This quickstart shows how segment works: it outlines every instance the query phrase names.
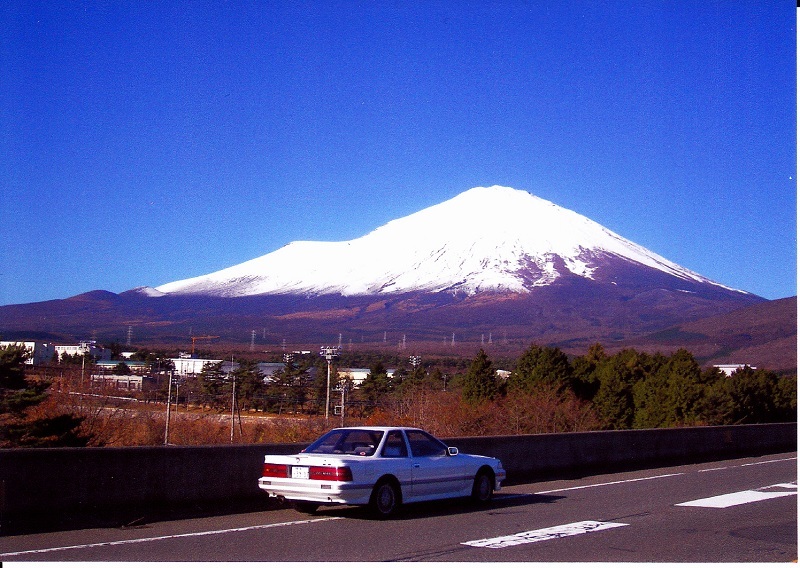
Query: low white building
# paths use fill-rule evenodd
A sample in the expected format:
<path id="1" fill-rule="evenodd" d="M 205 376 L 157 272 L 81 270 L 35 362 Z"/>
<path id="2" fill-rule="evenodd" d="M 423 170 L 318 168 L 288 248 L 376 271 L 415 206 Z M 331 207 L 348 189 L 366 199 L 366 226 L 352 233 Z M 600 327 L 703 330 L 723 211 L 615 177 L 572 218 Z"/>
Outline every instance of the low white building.
<path id="1" fill-rule="evenodd" d="M 17 346 L 23 346 L 31 356 L 24 362 L 29 365 L 38 365 L 52 361 L 55 352 L 55 347 L 53 344 L 34 341 L 0 341 L 0 348 L 4 349 L 8 347 Z"/>
<path id="2" fill-rule="evenodd" d="M 200 374 L 206 365 L 215 365 L 220 363 L 223 361 L 219 359 L 184 358 L 183 357 L 170 359 L 174 366 L 175 375 L 180 376 L 191 376 Z"/>
<path id="3" fill-rule="evenodd" d="M 153 390 L 157 388 L 157 382 L 155 378 L 147 376 L 127 375 L 116 375 L 111 374 L 107 375 L 92 375 L 92 383 L 95 388 L 99 388 L 132 391 L 140 391 Z"/>
<path id="4" fill-rule="evenodd" d="M 366 368 L 342 368 L 338 370 L 338 375 L 339 379 L 345 379 L 349 377 L 355 387 L 359 387 L 364 381 L 370 373 L 370 369 Z M 389 378 L 394 376 L 395 369 L 387 369 L 386 373 Z"/>
<path id="5" fill-rule="evenodd" d="M 111 359 L 111 350 L 109 349 L 98 346 L 95 341 L 82 341 L 77 345 L 56 345 L 55 350 L 60 360 L 64 355 L 73 356 L 82 356 L 86 354 L 97 360 L 106 360 Z"/>
<path id="6" fill-rule="evenodd" d="M 274 381 L 273 376 L 277 373 L 279 373 L 285 369 L 286 365 L 285 363 L 263 362 L 262 363 L 258 363 L 257 367 L 264 377 L 264 382 L 267 383 Z"/>
<path id="7" fill-rule="evenodd" d="M 125 364 L 131 372 L 132 374 L 143 375 L 149 370 L 150 365 L 143 361 L 121 360 L 101 360 L 96 362 L 96 367 L 102 370 L 112 370 L 121 364 Z"/>

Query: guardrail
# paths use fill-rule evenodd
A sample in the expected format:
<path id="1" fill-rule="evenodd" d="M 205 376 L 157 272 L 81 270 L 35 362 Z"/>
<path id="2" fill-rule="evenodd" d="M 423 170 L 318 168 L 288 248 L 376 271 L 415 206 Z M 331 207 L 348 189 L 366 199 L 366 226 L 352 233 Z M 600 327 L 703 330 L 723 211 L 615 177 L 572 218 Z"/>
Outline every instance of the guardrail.
<path id="1" fill-rule="evenodd" d="M 267 445 L 193 446 L 102 448 L 16 449 L 0 450 L 0 534 L 75 524 L 113 525 L 169 509 L 212 511 L 235 503 L 249 503 L 254 507 L 265 507 L 266 498 L 256 485 L 265 454 L 292 454 L 303 448 L 306 444 L 275 444 Z M 447 444 L 458 447 L 461 452 L 495 456 L 502 460 L 510 482 L 537 479 L 580 476 L 592 471 L 608 471 L 793 451 L 797 450 L 797 423 L 639 430 L 446 439 Z"/>

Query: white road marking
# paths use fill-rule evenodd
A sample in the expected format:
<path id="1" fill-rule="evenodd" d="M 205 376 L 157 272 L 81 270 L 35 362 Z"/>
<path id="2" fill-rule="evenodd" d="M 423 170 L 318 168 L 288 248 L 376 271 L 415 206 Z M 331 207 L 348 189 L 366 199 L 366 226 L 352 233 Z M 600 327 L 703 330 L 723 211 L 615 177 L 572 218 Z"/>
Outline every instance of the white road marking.
<path id="1" fill-rule="evenodd" d="M 531 493 L 494 494 L 493 500 L 499 500 L 512 499 L 529 496 L 543 495 L 597 487 L 650 480 L 663 478 L 684 475 L 684 473 L 672 473 L 648 477 L 628 479 L 579 486 L 562 488 Z"/>
<path id="2" fill-rule="evenodd" d="M 0 558 L 30 554 L 35 554 L 60 551 L 85 549 L 108 546 L 143 543 L 190 537 L 216 535 L 289 526 L 313 523 L 333 520 L 337 520 L 339 517 L 321 517 L 312 519 L 277 523 L 262 525 L 189 533 L 125 540 L 83 544 L 48 548 L 10 552 L 0 552 Z"/>
<path id="3" fill-rule="evenodd" d="M 796 461 L 796 458 L 780 458 L 782 459 L 767 460 L 763 461 L 746 463 L 727 466 L 718 467 L 706 469 L 702 469 L 698 470 L 699 473 L 716 471 L 735 468 L 755 466 L 786 461 Z"/>
<path id="4" fill-rule="evenodd" d="M 628 525 L 624 523 L 615 523 L 596 521 L 584 521 L 519 533 L 510 535 L 465 542 L 461 545 L 496 549 L 560 538 L 579 535 Z"/>
<path id="5" fill-rule="evenodd" d="M 553 493 L 557 493 L 574 490 L 598 487 L 612 485 L 650 480 L 685 475 L 684 473 L 673 473 L 669 474 L 666 474 L 648 477 L 628 479 L 580 486 L 570 487 L 559 489 L 536 492 L 535 495 L 541 495 Z"/>
<path id="6" fill-rule="evenodd" d="M 781 497 L 797 495 L 797 483 L 782 483 L 755 490 L 749 490 L 700 499 L 677 504 L 675 506 L 717 508 L 724 508 Z M 790 491 L 778 491 L 775 489 L 790 489 Z"/>
<path id="7" fill-rule="evenodd" d="M 782 458 L 780 459 L 768 460 L 764 461 L 748 463 L 742 464 L 741 467 L 746 467 L 773 463 L 787 461 L 796 461 L 797 458 Z"/>

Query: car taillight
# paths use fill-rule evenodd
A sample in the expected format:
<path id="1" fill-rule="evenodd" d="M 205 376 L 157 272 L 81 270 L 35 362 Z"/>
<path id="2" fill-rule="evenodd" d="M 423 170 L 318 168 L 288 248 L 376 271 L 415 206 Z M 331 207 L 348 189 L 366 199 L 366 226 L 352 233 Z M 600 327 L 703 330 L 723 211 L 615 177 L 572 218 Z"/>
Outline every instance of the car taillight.
<path id="1" fill-rule="evenodd" d="M 352 472 L 350 467 L 335 467 L 311 466 L 309 470 L 309 478 L 313 480 L 336 481 L 352 481 L 353 479 Z"/>
<path id="2" fill-rule="evenodd" d="M 286 478 L 288 477 L 288 468 L 286 465 L 278 464 L 273 464 L 265 463 L 263 467 L 262 474 L 263 477 Z"/>

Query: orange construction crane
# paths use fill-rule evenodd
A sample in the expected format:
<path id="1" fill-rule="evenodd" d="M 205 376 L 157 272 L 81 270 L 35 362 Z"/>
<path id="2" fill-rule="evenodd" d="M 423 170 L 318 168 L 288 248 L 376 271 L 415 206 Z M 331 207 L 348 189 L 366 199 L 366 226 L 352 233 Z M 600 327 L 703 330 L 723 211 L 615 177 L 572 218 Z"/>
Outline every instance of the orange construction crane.
<path id="1" fill-rule="evenodd" d="M 193 336 L 191 337 L 192 343 L 192 349 L 191 354 L 194 355 L 195 351 L 195 342 L 198 340 L 210 340 L 219 338 L 219 336 L 214 336 L 207 335 L 203 336 Z"/>

